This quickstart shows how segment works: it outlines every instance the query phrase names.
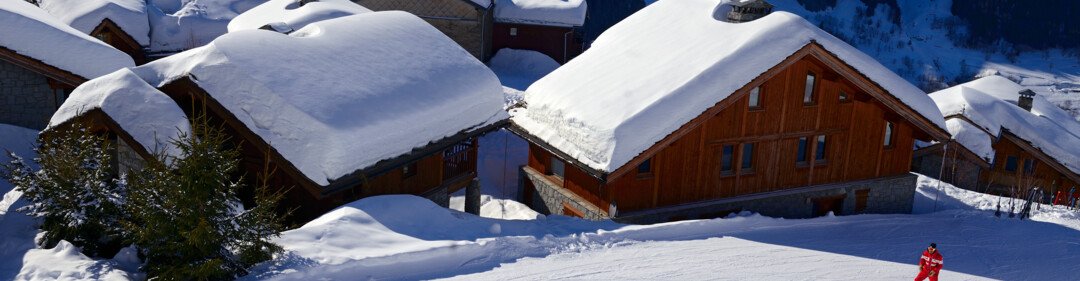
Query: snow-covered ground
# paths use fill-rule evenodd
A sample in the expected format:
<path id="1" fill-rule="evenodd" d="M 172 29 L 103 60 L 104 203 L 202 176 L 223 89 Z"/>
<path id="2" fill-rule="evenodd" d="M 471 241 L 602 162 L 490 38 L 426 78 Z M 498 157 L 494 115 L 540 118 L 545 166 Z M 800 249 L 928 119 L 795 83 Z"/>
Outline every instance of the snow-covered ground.
<path id="1" fill-rule="evenodd" d="M 262 265 L 250 279 L 294 280 L 307 279 L 430 279 L 447 278 L 465 280 L 548 279 L 615 279 L 832 280 L 898 279 L 915 277 L 917 257 L 929 242 L 936 242 L 945 257 L 945 280 L 1076 280 L 1080 275 L 1080 265 L 1072 261 L 1080 257 L 1080 215 L 1061 207 L 1042 206 L 1029 221 L 993 216 L 998 197 L 962 190 L 921 176 L 916 197 L 915 215 L 864 215 L 788 220 L 745 213 L 722 219 L 686 221 L 653 225 L 623 225 L 607 221 L 589 221 L 555 215 L 528 220 L 507 220 L 479 217 L 438 207 L 422 198 L 407 196 L 387 196 L 364 199 L 342 207 L 298 229 L 285 232 L 279 241 L 288 251 L 274 261 Z M 489 200 L 481 213 L 513 217 L 512 212 L 490 210 L 513 202 Z"/>

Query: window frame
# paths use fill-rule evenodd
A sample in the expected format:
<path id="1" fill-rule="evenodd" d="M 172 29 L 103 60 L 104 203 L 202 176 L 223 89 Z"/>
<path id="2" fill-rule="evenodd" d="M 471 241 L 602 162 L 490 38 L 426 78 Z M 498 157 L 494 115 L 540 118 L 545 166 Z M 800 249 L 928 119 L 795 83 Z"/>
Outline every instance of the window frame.
<path id="1" fill-rule="evenodd" d="M 852 100 L 852 95 L 843 89 L 838 90 L 838 102 L 842 104 L 843 103 L 850 103 Z"/>
<path id="2" fill-rule="evenodd" d="M 565 179 L 566 169 L 566 162 L 562 160 L 555 156 L 550 156 L 547 175 L 556 177 L 560 179 Z M 558 169 L 556 169 L 556 163 L 558 163 Z"/>
<path id="3" fill-rule="evenodd" d="M 637 173 L 636 174 L 637 178 L 649 178 L 653 177 L 654 172 L 654 168 L 651 162 L 651 157 L 646 159 L 637 165 L 636 169 Z M 643 167 L 648 168 L 643 171 Z"/>
<path id="4" fill-rule="evenodd" d="M 884 131 L 883 141 L 883 145 L 885 149 L 891 149 L 895 147 L 896 126 L 892 121 L 886 120 Z"/>
<path id="5" fill-rule="evenodd" d="M 736 144 L 722 144 L 720 150 L 720 157 L 719 161 L 720 175 L 723 176 L 731 176 L 735 174 L 736 170 L 736 163 L 733 161 L 735 160 Z M 727 169 L 725 169 L 725 157 L 727 157 Z M 730 152 L 726 150 L 730 148 Z"/>
<path id="6" fill-rule="evenodd" d="M 1036 171 L 1038 165 L 1035 159 L 1029 158 L 1025 158 L 1023 162 L 1024 162 L 1023 173 L 1025 175 L 1034 175 Z"/>
<path id="7" fill-rule="evenodd" d="M 417 162 L 414 161 L 403 166 L 402 169 L 402 178 L 405 179 L 411 178 L 417 174 L 418 168 Z"/>
<path id="8" fill-rule="evenodd" d="M 740 157 L 739 155 L 740 162 L 738 166 L 738 174 L 750 174 L 754 173 L 754 153 L 755 143 L 741 143 L 740 146 Z M 746 164 L 749 163 L 749 165 Z"/>
<path id="9" fill-rule="evenodd" d="M 808 70 L 804 81 L 803 106 L 813 106 L 818 104 L 817 91 L 817 87 L 819 80 L 816 74 L 812 70 Z"/>
<path id="10" fill-rule="evenodd" d="M 748 94 L 747 100 L 749 105 L 747 107 L 749 111 L 763 111 L 764 109 L 762 102 L 762 86 L 759 86 L 752 88 Z M 752 102 L 756 100 L 756 103 Z"/>
<path id="11" fill-rule="evenodd" d="M 1019 167 L 1019 157 L 1011 155 L 1007 155 L 1006 158 L 1005 162 L 1003 166 L 1003 170 L 1009 172 L 1014 172 L 1018 171 Z M 1009 167 L 1012 166 L 1011 168 Z"/>
<path id="12" fill-rule="evenodd" d="M 796 139 L 796 166 L 801 167 L 808 166 L 809 162 L 810 149 L 809 136 L 804 136 Z"/>
<path id="13" fill-rule="evenodd" d="M 815 137 L 814 146 L 814 162 L 818 164 L 823 164 L 827 162 L 828 157 L 827 152 L 828 140 L 827 135 L 822 134 Z"/>

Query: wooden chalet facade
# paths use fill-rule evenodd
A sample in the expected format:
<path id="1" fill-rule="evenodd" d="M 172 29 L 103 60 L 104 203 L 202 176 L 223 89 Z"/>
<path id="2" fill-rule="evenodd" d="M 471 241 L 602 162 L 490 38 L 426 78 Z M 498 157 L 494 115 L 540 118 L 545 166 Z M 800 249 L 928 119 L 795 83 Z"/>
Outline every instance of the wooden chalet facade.
<path id="1" fill-rule="evenodd" d="M 147 62 L 144 47 L 138 43 L 135 39 L 110 19 L 106 18 L 88 34 L 123 52 L 129 55 L 137 65 L 141 65 Z"/>
<path id="2" fill-rule="evenodd" d="M 523 173 L 534 180 L 524 180 L 524 202 L 537 202 L 536 181 L 545 181 L 570 192 L 582 204 L 567 204 L 559 210 L 533 205 L 551 213 L 577 216 L 589 212 L 623 221 L 638 222 L 717 217 L 745 209 L 754 210 L 752 204 L 732 204 L 725 209 L 700 212 L 677 210 L 681 207 L 756 198 L 760 195 L 779 196 L 789 191 L 811 190 L 817 187 L 907 176 L 910 170 L 914 141 L 945 139 L 948 135 L 849 66 L 816 44 L 809 44 L 732 95 L 665 138 L 627 164 L 610 173 L 600 172 L 582 165 L 518 127 L 513 130 L 530 141 L 529 159 Z M 867 210 L 868 189 L 860 189 L 850 194 L 844 193 L 811 198 L 813 212 L 806 215 L 822 215 L 830 210 L 840 215 L 845 199 L 853 197 L 855 214 Z M 673 214 L 660 219 L 650 216 L 671 208 Z M 768 207 L 754 211 L 767 212 Z"/>
<path id="3" fill-rule="evenodd" d="M 532 16 L 527 15 L 534 9 L 526 7 L 518 7 L 512 1 L 495 1 L 495 7 L 494 30 L 491 42 L 491 50 L 496 51 L 503 48 L 519 49 L 536 51 L 545 54 L 561 64 L 565 63 L 583 52 L 584 48 L 584 32 L 582 28 L 585 22 L 585 6 L 578 9 L 567 9 L 556 12 L 556 15 L 549 15 L 554 12 L 543 10 L 532 12 Z M 571 21 L 551 21 L 544 17 L 565 18 L 575 18 L 576 13 L 583 15 Z"/>
<path id="4" fill-rule="evenodd" d="M 1025 197 L 1031 189 L 1038 188 L 1047 196 L 1054 196 L 1060 192 L 1064 195 L 1080 187 L 1080 174 L 1074 161 L 1080 157 L 1076 150 L 1080 145 L 1080 125 L 1067 114 L 1020 85 L 1001 77 L 989 76 L 931 94 L 946 115 L 947 122 L 952 123 L 949 130 L 956 137 L 945 145 L 941 143 L 921 148 L 915 152 L 913 170 L 969 190 L 985 193 L 1013 197 Z M 993 117 L 1006 116 L 1006 123 L 995 123 Z M 1073 192 L 1073 198 L 1080 197 L 1080 193 Z M 1037 129 L 1023 128 L 1041 126 Z M 996 107 L 984 106 L 993 103 Z"/>

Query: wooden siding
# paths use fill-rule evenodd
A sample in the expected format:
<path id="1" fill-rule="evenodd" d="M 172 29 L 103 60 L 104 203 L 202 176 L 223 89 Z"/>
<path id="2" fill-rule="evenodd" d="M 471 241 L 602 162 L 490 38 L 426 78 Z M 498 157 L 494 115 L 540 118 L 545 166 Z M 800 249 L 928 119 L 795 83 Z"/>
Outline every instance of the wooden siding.
<path id="1" fill-rule="evenodd" d="M 575 36 L 573 28 L 561 27 L 503 23 L 495 23 L 492 38 L 492 50 L 498 51 L 503 48 L 523 49 L 536 51 L 547 55 L 561 64 L 566 62 L 580 54 L 582 50 L 582 43 L 579 37 Z M 515 29 L 517 35 L 511 35 L 511 29 Z"/>
<path id="2" fill-rule="evenodd" d="M 563 185 L 604 210 L 610 202 L 616 203 L 620 212 L 632 211 L 821 184 L 859 180 L 905 174 L 909 171 L 915 137 L 926 139 L 941 133 L 919 133 L 916 124 L 894 112 L 882 101 L 858 87 L 835 69 L 813 56 L 797 54 L 798 59 L 746 87 L 717 105 L 723 107 L 718 111 L 705 113 L 700 125 L 679 133 L 678 137 L 666 143 L 662 142 L 642 155 L 651 155 L 652 173 L 638 174 L 635 166 L 646 159 L 638 159 L 618 169 L 630 171 L 621 174 L 613 173 L 606 183 L 595 187 L 596 178 L 582 177 L 587 183 L 579 183 L 576 174 L 585 174 L 578 166 L 566 165 L 567 180 Z M 552 155 L 534 143 L 531 147 L 529 166 L 544 172 Z M 803 98 L 806 75 L 813 71 L 817 81 L 814 91 L 815 103 L 805 105 Z M 726 144 L 734 147 L 732 162 L 735 169 L 732 173 L 721 173 L 721 155 Z M 753 85 L 761 85 L 760 108 L 750 109 L 747 94 Z M 801 136 L 809 139 L 807 154 L 810 161 L 797 164 L 798 141 Z M 741 169 L 743 144 L 754 144 L 751 169 Z M 814 161 L 818 135 L 826 135 L 825 161 Z M 894 145 L 888 148 L 883 145 L 886 122 L 894 123 Z M 848 94 L 846 102 L 838 99 L 841 90 Z"/>
<path id="3" fill-rule="evenodd" d="M 136 65 L 141 65 L 147 62 L 146 57 L 143 51 L 143 47 L 131 36 L 109 19 L 105 19 L 89 34 L 92 36 L 121 51 L 127 54 L 132 58 Z"/>
<path id="4" fill-rule="evenodd" d="M 988 193 L 1011 196 L 1014 191 L 1018 194 L 1026 194 L 1032 187 L 1038 187 L 1048 194 L 1055 194 L 1060 190 L 1066 192 L 1073 187 L 1080 188 L 1080 182 L 1074 180 L 1078 175 L 1068 175 L 1056 169 L 1054 163 L 1049 163 L 1047 157 L 1040 152 L 1035 151 L 1033 147 L 1007 132 L 1003 132 L 1004 137 L 998 139 L 993 145 L 995 152 L 994 160 L 990 168 L 980 175 L 980 188 L 987 188 Z M 1009 156 L 1017 157 L 1016 171 L 1005 171 L 1006 162 Z M 1025 174 L 1025 162 L 1030 159 L 1034 161 L 1035 169 L 1033 174 Z"/>

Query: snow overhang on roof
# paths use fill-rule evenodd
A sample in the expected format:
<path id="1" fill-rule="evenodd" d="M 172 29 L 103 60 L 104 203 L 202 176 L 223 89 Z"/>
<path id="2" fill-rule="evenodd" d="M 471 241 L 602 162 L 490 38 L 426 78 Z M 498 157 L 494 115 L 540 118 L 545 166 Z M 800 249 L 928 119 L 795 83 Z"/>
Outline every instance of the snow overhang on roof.
<path id="1" fill-rule="evenodd" d="M 502 109 L 502 89 L 496 76 L 483 64 L 445 35 L 418 17 L 399 11 L 365 13 L 316 22 L 287 35 L 265 30 L 243 30 L 223 35 L 207 45 L 155 61 L 134 69 L 133 71 L 156 88 L 181 79 L 190 79 L 248 129 L 315 184 L 324 187 L 354 172 L 372 166 L 381 161 L 401 156 L 437 141 L 504 121 L 509 117 Z"/>
<path id="2" fill-rule="evenodd" d="M 587 4 L 585 0 L 496 0 L 494 16 L 497 22 L 566 27 L 578 27 L 583 25 L 587 14 Z"/>
<path id="3" fill-rule="evenodd" d="M 1001 138 L 1003 129 L 1022 139 L 1075 174 L 1080 176 L 1080 136 L 1080 125 L 1066 113 L 1040 96 L 1034 96 L 1033 107 L 1030 112 L 1016 105 L 1020 92 L 1024 87 L 1001 76 L 989 76 L 929 94 L 945 116 L 961 116 L 972 124 L 990 133 L 987 138 Z M 976 136 L 968 136 L 956 127 L 950 126 L 949 130 L 964 147 L 975 153 L 987 153 L 987 149 L 981 140 L 968 140 Z"/>
<path id="4" fill-rule="evenodd" d="M 39 61 L 43 63 L 87 79 L 98 77 L 122 68 L 134 66 L 134 62 L 130 56 L 65 24 L 37 7 L 23 1 L 0 1 L 0 39 L 0 46 L 16 53 Z"/>
<path id="5" fill-rule="evenodd" d="M 527 107 L 513 116 L 514 123 L 535 137 L 592 169 L 607 174 L 619 168 L 694 118 L 809 44 L 815 43 L 853 68 L 921 117 L 943 136 L 946 125 L 940 111 L 926 94 L 870 57 L 796 15 L 784 12 L 775 12 L 758 20 L 742 23 L 726 23 L 725 1 L 715 0 L 658 1 L 629 17 L 599 36 L 588 51 L 533 84 L 524 96 Z"/>
<path id="6" fill-rule="evenodd" d="M 298 30 L 311 23 L 336 18 L 370 12 L 370 10 L 355 3 L 347 0 L 322 0 L 306 2 L 302 5 L 298 0 L 270 0 L 239 15 L 230 21 L 228 25 L 228 32 L 257 29 L 267 25 L 271 25 L 280 32 L 282 28 L 291 31 Z"/>
<path id="7" fill-rule="evenodd" d="M 149 37 L 150 29 L 148 15 L 146 11 L 146 2 L 142 0 L 39 0 L 39 6 L 63 22 L 84 33 L 89 34 L 106 19 L 110 20 L 136 41 L 140 45 L 149 47 L 150 41 Z"/>

